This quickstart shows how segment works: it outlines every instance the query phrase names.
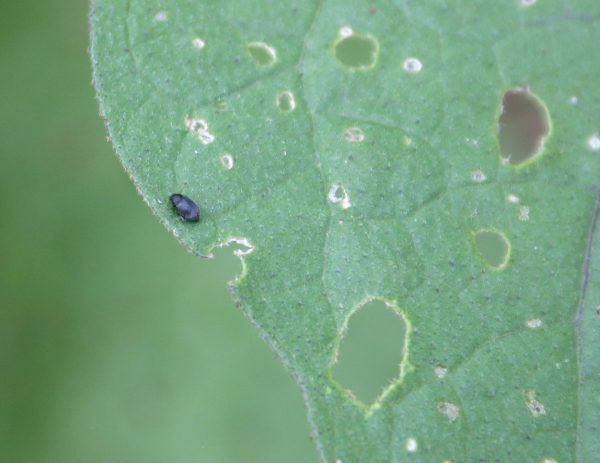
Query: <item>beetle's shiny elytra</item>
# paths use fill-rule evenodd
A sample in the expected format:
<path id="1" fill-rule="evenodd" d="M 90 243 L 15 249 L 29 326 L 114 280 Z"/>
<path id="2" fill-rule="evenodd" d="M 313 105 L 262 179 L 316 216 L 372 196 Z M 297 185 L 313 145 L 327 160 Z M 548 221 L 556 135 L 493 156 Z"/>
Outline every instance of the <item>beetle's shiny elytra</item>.
<path id="1" fill-rule="evenodd" d="M 200 214 L 198 206 L 188 197 L 184 195 L 180 194 L 172 194 L 169 199 L 178 214 L 182 220 L 189 222 L 198 222 L 200 218 Z"/>

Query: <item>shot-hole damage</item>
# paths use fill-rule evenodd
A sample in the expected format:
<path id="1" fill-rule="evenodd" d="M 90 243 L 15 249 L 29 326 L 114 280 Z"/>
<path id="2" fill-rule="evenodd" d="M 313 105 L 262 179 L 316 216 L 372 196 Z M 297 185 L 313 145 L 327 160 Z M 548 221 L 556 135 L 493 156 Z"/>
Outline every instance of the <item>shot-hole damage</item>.
<path id="1" fill-rule="evenodd" d="M 444 401 L 437 404 L 437 410 L 449 420 L 447 421 L 454 422 L 459 418 L 460 414 L 460 409 L 456 404 L 449 402 Z"/>
<path id="2" fill-rule="evenodd" d="M 524 205 L 519 207 L 518 215 L 517 217 L 519 221 L 525 222 L 529 220 L 530 216 L 530 209 L 528 206 Z"/>
<path id="3" fill-rule="evenodd" d="M 482 171 L 478 169 L 471 172 L 470 175 L 471 181 L 475 183 L 481 183 L 486 182 L 487 178 L 486 174 Z"/>
<path id="4" fill-rule="evenodd" d="M 222 165 L 226 170 L 230 170 L 233 168 L 234 164 L 234 160 L 231 154 L 227 153 L 225 153 L 221 155 L 220 160 Z"/>
<path id="5" fill-rule="evenodd" d="M 213 134 L 209 130 L 208 125 L 205 120 L 201 118 L 189 116 L 185 118 L 184 123 L 185 127 L 198 138 L 199 141 L 206 145 L 214 142 L 215 138 Z"/>
<path id="6" fill-rule="evenodd" d="M 349 196 L 344 186 L 340 183 L 337 183 L 331 186 L 327 196 L 329 201 L 333 204 L 339 204 L 343 210 L 351 207 L 351 204 Z"/>
<path id="7" fill-rule="evenodd" d="M 434 374 L 440 379 L 445 377 L 448 371 L 447 367 L 446 367 L 442 365 L 436 365 L 434 369 Z"/>
<path id="8" fill-rule="evenodd" d="M 408 359 L 408 338 L 410 330 L 407 320 L 397 307 L 390 303 L 379 300 L 373 300 L 363 305 L 351 315 L 345 327 L 332 371 L 335 380 L 355 398 L 364 404 L 371 404 L 391 386 L 404 376 Z"/>
<path id="9" fill-rule="evenodd" d="M 529 411 L 534 417 L 538 417 L 546 414 L 546 410 L 544 404 L 540 402 L 540 401 L 536 399 L 536 391 L 530 390 L 527 394 L 526 406 Z"/>
<path id="10" fill-rule="evenodd" d="M 377 40 L 370 35 L 354 33 L 351 28 L 341 28 L 338 39 L 335 43 L 335 56 L 339 62 L 347 68 L 353 71 L 362 71 L 367 70 L 373 67 L 377 60 L 379 46 Z"/>
<path id="11" fill-rule="evenodd" d="M 252 59 L 257 65 L 265 67 L 272 65 L 277 59 L 276 49 L 264 42 L 256 41 L 247 43 L 246 48 L 249 54 Z"/>
<path id="12" fill-rule="evenodd" d="M 402 65 L 403 70 L 408 73 L 411 74 L 416 74 L 422 71 L 423 65 L 421 61 L 417 58 L 413 57 L 408 57 L 410 58 L 405 59 Z"/>
<path id="13" fill-rule="evenodd" d="M 497 133 L 502 162 L 515 166 L 522 165 L 541 156 L 543 152 L 545 142 L 550 132 L 551 124 L 549 114 L 544 104 L 526 88 L 508 90 L 503 96 L 497 127 Z"/>
<path id="14" fill-rule="evenodd" d="M 364 141 L 365 137 L 363 130 L 357 127 L 349 127 L 344 130 L 344 137 L 348 142 L 353 143 L 359 143 L 363 141 Z"/>
<path id="15" fill-rule="evenodd" d="M 509 239 L 501 232 L 491 227 L 486 229 L 480 229 L 472 232 L 472 241 L 476 252 L 489 267 L 494 270 L 500 270 L 505 268 L 509 260 L 511 249 Z"/>
<path id="16" fill-rule="evenodd" d="M 287 90 L 281 92 L 276 96 L 275 103 L 279 110 L 283 112 L 288 112 L 293 111 L 296 107 L 295 97 L 291 91 Z"/>

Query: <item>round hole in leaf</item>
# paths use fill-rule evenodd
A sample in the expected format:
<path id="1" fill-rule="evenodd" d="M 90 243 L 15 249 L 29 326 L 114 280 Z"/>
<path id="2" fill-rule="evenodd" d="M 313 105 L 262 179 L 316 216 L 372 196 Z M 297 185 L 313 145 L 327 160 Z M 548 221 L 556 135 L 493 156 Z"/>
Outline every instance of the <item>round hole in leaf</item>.
<path id="1" fill-rule="evenodd" d="M 352 34 L 339 40 L 335 46 L 335 56 L 344 66 L 352 70 L 366 70 L 374 66 L 377 58 L 378 50 L 378 44 L 376 40 L 369 35 Z"/>
<path id="2" fill-rule="evenodd" d="M 493 229 L 482 229 L 474 232 L 473 239 L 476 250 L 488 266 L 496 270 L 502 269 L 507 265 L 510 255 L 510 244 L 506 236 L 500 231 Z"/>
<path id="3" fill-rule="evenodd" d="M 276 104 L 279 110 L 283 112 L 287 112 L 295 110 L 296 104 L 295 99 L 293 93 L 289 91 L 283 91 L 277 95 L 276 100 Z"/>
<path id="4" fill-rule="evenodd" d="M 275 62 L 276 58 L 276 53 L 274 48 L 270 46 L 263 42 L 252 42 L 247 44 L 247 49 L 252 59 L 260 66 L 267 66 L 271 65 Z"/>

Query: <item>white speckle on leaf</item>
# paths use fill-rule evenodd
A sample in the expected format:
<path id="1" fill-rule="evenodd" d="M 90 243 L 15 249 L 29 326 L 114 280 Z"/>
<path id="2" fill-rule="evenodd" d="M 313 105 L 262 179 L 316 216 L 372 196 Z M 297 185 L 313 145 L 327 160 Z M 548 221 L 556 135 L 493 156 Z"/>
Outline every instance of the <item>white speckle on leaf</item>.
<path id="1" fill-rule="evenodd" d="M 554 459 L 550 458 L 546 458 L 541 462 L 544 463 L 556 463 L 558 462 Z"/>
<path id="2" fill-rule="evenodd" d="M 154 21 L 159 22 L 163 22 L 167 20 L 168 19 L 168 15 L 166 11 L 162 10 L 158 12 L 157 12 L 154 17 Z"/>
<path id="3" fill-rule="evenodd" d="M 423 66 L 420 60 L 414 57 L 409 57 L 403 62 L 402 66 L 403 70 L 409 73 L 415 74 L 420 72 L 422 70 Z"/>
<path id="4" fill-rule="evenodd" d="M 588 146 L 592 151 L 596 151 L 600 150 L 600 138 L 598 134 L 596 133 L 589 137 L 587 142 Z"/>
<path id="5" fill-rule="evenodd" d="M 578 103 L 578 97 L 574 95 L 568 98 L 570 99 L 568 100 L 571 105 L 577 105 Z"/>
<path id="6" fill-rule="evenodd" d="M 336 204 L 341 204 L 342 209 L 346 209 L 352 206 L 348 195 L 343 185 L 339 183 L 336 184 L 332 185 L 329 191 L 328 195 L 328 199 L 331 203 Z"/>
<path id="7" fill-rule="evenodd" d="M 345 139 L 349 142 L 354 143 L 359 143 L 363 141 L 364 141 L 365 137 L 364 133 L 361 128 L 355 127 L 348 127 L 344 132 Z"/>
<path id="8" fill-rule="evenodd" d="M 533 6 L 536 2 L 538 0 L 520 0 L 520 2 L 521 6 L 527 8 Z"/>
<path id="9" fill-rule="evenodd" d="M 228 153 L 224 153 L 221 157 L 221 162 L 224 168 L 230 171 L 233 167 L 234 163 L 233 157 Z"/>
<path id="10" fill-rule="evenodd" d="M 194 38 L 192 41 L 193 46 L 197 49 L 203 49 L 205 46 L 205 42 L 200 38 Z"/>
<path id="11" fill-rule="evenodd" d="M 439 402 L 438 405 L 438 411 L 444 415 L 451 422 L 453 422 L 459 417 L 460 411 L 458 406 L 452 403 L 448 402 Z"/>
<path id="12" fill-rule="evenodd" d="M 411 138 L 407 136 L 405 136 L 403 137 L 403 141 L 406 147 L 412 145 L 413 142 Z"/>
<path id="13" fill-rule="evenodd" d="M 487 177 L 483 171 L 479 170 L 475 170 L 470 173 L 471 180 L 476 183 L 481 183 L 487 180 Z"/>
<path id="14" fill-rule="evenodd" d="M 479 141 L 477 139 L 469 138 L 467 137 L 465 140 L 467 144 L 471 145 L 472 146 L 477 146 L 479 145 Z"/>
<path id="15" fill-rule="evenodd" d="M 439 365 L 434 368 L 434 372 L 435 374 L 438 378 L 442 378 L 446 376 L 448 369 L 445 367 L 441 365 Z"/>
<path id="16" fill-rule="evenodd" d="M 527 327 L 531 329 L 538 329 L 542 327 L 543 323 L 541 319 L 531 319 L 526 322 Z"/>
<path id="17" fill-rule="evenodd" d="M 212 143 L 215 139 L 214 135 L 210 133 L 208 129 L 208 125 L 204 119 L 193 117 L 186 117 L 184 122 L 186 127 L 190 132 L 194 133 L 201 142 L 206 145 Z"/>
<path id="18" fill-rule="evenodd" d="M 520 198 L 513 194 L 508 194 L 507 197 L 507 201 L 513 204 L 517 204 L 520 202 Z"/>
<path id="19" fill-rule="evenodd" d="M 407 451 L 412 453 L 416 452 L 418 448 L 418 444 L 416 439 L 412 437 L 411 437 L 407 439 L 405 445 L 406 445 L 406 449 Z"/>
<path id="20" fill-rule="evenodd" d="M 351 27 L 347 27 L 347 26 L 339 29 L 338 34 L 341 38 L 350 37 L 352 34 L 353 36 L 353 30 Z"/>
<path id="21" fill-rule="evenodd" d="M 529 219 L 530 209 L 529 207 L 524 205 L 519 208 L 518 220 L 523 221 L 528 221 Z"/>

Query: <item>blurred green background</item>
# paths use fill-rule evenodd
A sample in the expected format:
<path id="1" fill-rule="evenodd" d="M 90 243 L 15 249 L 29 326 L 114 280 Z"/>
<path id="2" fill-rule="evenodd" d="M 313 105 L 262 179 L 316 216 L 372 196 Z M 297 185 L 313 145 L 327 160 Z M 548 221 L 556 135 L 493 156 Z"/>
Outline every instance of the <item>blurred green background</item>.
<path id="1" fill-rule="evenodd" d="M 215 261 L 202 260 L 186 253 L 152 216 L 123 171 L 106 139 L 93 93 L 87 47 L 87 2 L 80 0 L 25 0 L 3 3 L 0 9 L 0 300 L 0 463 L 59 462 L 146 462 L 316 462 L 299 390 L 228 296 L 225 285 L 241 268 L 229 250 L 221 252 Z"/>

